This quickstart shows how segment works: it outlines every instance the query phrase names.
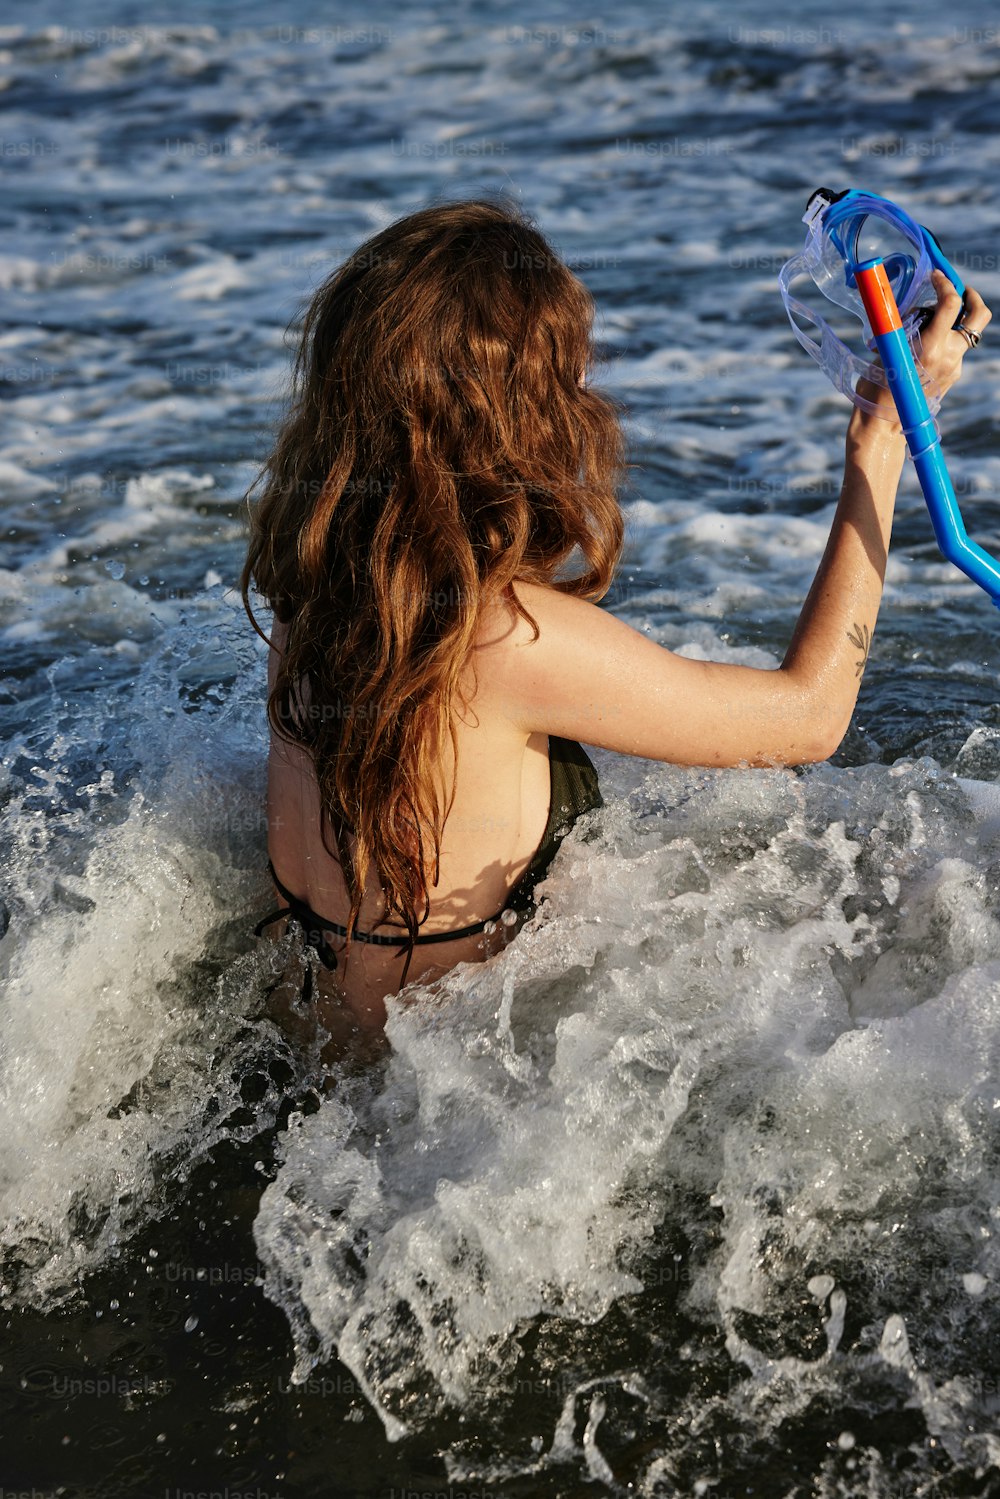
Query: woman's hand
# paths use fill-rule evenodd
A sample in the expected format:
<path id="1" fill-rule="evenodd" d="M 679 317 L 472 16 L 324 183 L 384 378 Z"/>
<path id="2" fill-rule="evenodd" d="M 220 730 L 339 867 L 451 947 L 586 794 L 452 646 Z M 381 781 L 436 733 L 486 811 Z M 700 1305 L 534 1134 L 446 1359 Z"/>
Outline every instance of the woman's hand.
<path id="1" fill-rule="evenodd" d="M 960 320 L 971 330 L 981 334 L 992 319 L 992 312 L 975 289 L 967 285 L 964 305 L 953 284 L 942 271 L 936 270 L 931 274 L 938 303 L 921 331 L 919 357 L 924 374 L 942 397 L 961 377 L 964 357 L 970 352 L 970 341 L 953 326 Z M 858 384 L 858 393 L 879 407 L 878 420 L 888 420 L 897 432 L 901 430 L 892 396 L 887 387 L 862 379 Z M 871 414 L 861 411 L 863 417 Z"/>

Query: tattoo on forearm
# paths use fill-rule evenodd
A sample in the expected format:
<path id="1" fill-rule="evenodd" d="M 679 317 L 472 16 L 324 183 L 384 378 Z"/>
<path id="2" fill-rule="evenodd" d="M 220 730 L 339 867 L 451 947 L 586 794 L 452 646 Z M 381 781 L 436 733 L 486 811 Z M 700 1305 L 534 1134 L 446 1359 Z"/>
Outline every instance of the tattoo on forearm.
<path id="1" fill-rule="evenodd" d="M 862 654 L 861 659 L 856 662 L 856 676 L 860 678 L 867 664 L 870 651 L 871 635 L 868 625 L 860 625 L 855 622 L 853 631 L 847 631 L 847 638 Z"/>

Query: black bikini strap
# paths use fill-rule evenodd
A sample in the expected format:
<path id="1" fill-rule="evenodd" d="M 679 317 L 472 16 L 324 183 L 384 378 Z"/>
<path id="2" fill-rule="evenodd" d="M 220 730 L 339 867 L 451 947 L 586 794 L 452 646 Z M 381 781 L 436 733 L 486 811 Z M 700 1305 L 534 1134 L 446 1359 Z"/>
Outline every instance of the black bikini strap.
<path id="1" fill-rule="evenodd" d="M 258 935 L 263 927 L 285 916 L 291 916 L 308 929 L 319 927 L 339 937 L 347 938 L 347 928 L 318 916 L 308 905 L 285 887 L 274 870 L 273 864 L 269 860 L 268 867 L 277 891 L 288 903 L 288 910 L 281 909 L 262 920 L 254 930 Z M 423 945 L 451 941 L 482 933 L 491 922 L 499 921 L 506 905 L 494 916 L 468 925 L 460 929 L 416 936 L 413 943 Z M 409 948 L 409 939 L 406 935 L 402 938 L 354 930 L 354 940 L 376 945 L 398 947 L 400 956 Z"/>

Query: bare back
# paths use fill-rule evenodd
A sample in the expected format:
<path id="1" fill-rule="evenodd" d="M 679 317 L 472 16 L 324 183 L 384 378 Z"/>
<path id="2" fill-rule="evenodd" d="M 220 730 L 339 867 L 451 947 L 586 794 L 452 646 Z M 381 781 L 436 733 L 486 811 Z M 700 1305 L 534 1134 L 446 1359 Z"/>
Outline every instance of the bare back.
<path id="1" fill-rule="evenodd" d="M 430 890 L 430 910 L 421 935 L 461 929 L 501 911 L 508 892 L 529 865 L 543 835 L 549 813 L 550 781 L 547 733 L 528 731 L 511 720 L 503 693 L 494 685 L 506 681 L 518 631 L 513 620 L 497 607 L 485 615 L 461 684 L 466 706 L 455 717 L 458 757 L 456 773 L 447 746 L 446 783 L 454 779 L 454 802 L 443 829 L 439 882 Z M 318 787 L 309 753 L 272 734 L 268 770 L 268 845 L 270 858 L 283 884 L 327 921 L 346 924 L 350 902 L 340 866 L 323 845 Z M 380 1028 L 385 1022 L 384 996 L 398 989 L 404 962 L 395 949 L 355 941 L 330 986 L 364 1028 Z M 432 976 L 464 961 L 481 959 L 503 942 L 480 935 L 414 948 L 406 981 Z M 366 890 L 358 921 L 358 930 L 390 934 L 380 890 Z M 268 679 L 272 683 L 288 628 L 275 623 Z M 334 938 L 332 945 L 341 950 L 344 942 Z"/>

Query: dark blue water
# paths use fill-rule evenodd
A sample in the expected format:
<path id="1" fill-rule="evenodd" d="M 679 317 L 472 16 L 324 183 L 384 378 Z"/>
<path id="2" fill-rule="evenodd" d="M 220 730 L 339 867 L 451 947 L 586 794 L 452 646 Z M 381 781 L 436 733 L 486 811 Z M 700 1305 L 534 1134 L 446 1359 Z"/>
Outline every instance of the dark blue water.
<path id="1" fill-rule="evenodd" d="M 247 935 L 270 899 L 263 871 L 263 658 L 233 591 L 243 556 L 243 498 L 281 412 L 297 315 L 318 283 L 364 236 L 439 198 L 504 194 L 525 205 L 597 298 L 601 382 L 628 405 L 627 557 L 608 606 L 674 650 L 759 666 L 781 660 L 834 513 L 848 410 L 794 343 L 775 286 L 813 187 L 858 185 L 897 199 L 937 232 L 961 272 L 999 303 L 1000 29 L 971 3 L 898 12 L 792 5 L 735 17 L 708 3 L 513 17 L 499 4 L 316 12 L 227 1 L 214 9 L 42 4 L 0 32 L 2 633 L 3 1001 L 0 1010 L 2 1405 L 0 1476 L 7 1488 L 103 1498 L 216 1489 L 288 1496 L 404 1493 L 903 1496 L 1000 1493 L 997 1132 L 1000 997 L 998 619 L 988 600 L 939 557 L 912 472 L 904 478 L 882 613 L 853 728 L 833 764 L 796 772 L 702 772 L 599 756 L 608 805 L 560 853 L 544 912 L 504 955 L 392 1010 L 384 1051 L 325 1070 L 313 1042 L 277 1028 L 265 1001 L 273 962 Z M 941 416 L 950 468 L 972 535 L 999 550 L 998 364 L 987 337 Z"/>

